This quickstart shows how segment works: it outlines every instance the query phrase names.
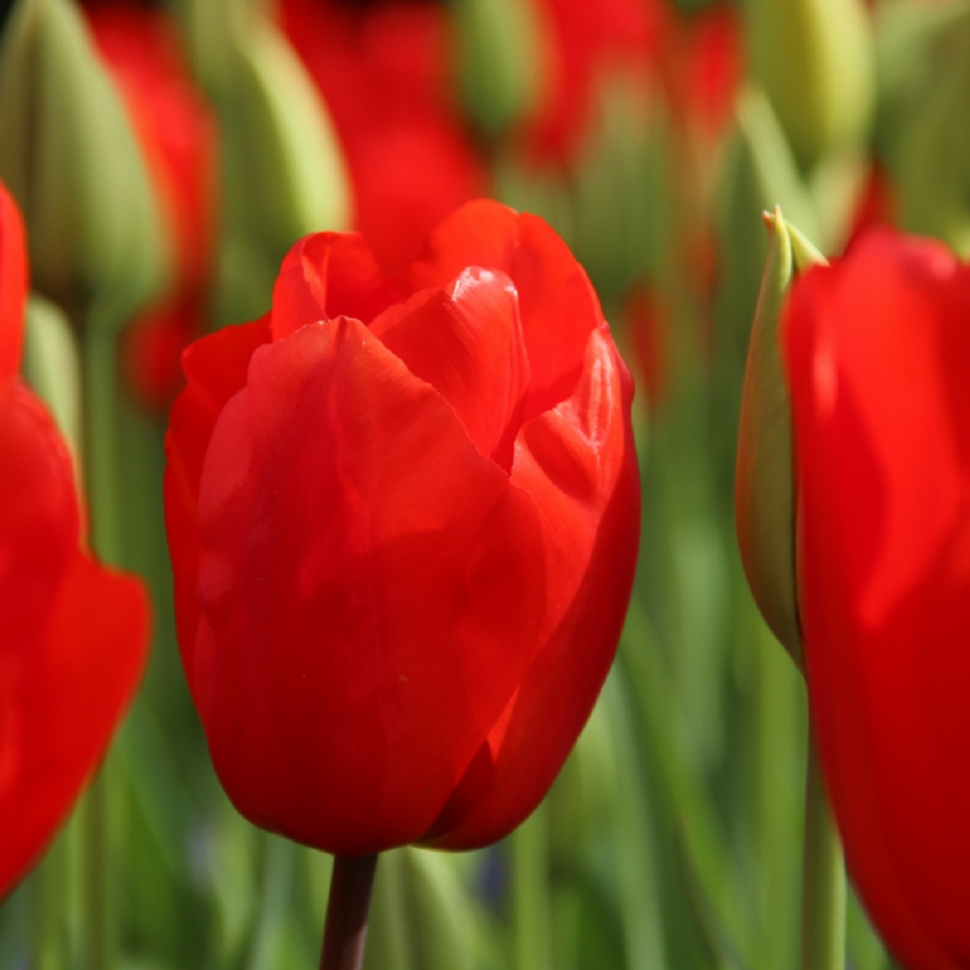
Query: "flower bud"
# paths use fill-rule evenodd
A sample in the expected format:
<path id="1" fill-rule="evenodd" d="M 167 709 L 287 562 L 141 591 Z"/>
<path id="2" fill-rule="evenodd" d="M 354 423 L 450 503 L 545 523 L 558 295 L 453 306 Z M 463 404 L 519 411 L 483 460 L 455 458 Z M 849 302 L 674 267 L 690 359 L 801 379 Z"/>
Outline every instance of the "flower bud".
<path id="1" fill-rule="evenodd" d="M 867 135 L 874 102 L 874 54 L 869 17 L 861 0 L 751 0 L 748 6 L 755 75 L 766 90 L 795 151 L 803 163 L 811 164 L 828 150 L 854 144 Z"/>
<path id="2" fill-rule="evenodd" d="M 275 268 L 294 240 L 310 232 L 345 229 L 351 221 L 351 196 L 347 173 L 331 120 L 310 79 L 291 46 L 268 19 L 259 16 L 244 30 L 235 31 L 230 84 L 221 107 L 224 122 L 227 193 L 226 208 L 230 231 L 240 231 L 259 245 Z"/>
<path id="3" fill-rule="evenodd" d="M 782 217 L 779 207 L 764 216 L 769 233 L 769 246 L 750 341 L 742 402 L 737 455 L 735 505 L 737 532 L 742 561 L 751 591 L 770 629 L 801 668 L 802 654 L 795 577 L 795 513 L 789 396 L 782 366 L 778 327 L 784 302 L 793 277 L 814 263 L 826 262 L 816 248 Z"/>
<path id="4" fill-rule="evenodd" d="M 97 311 L 97 318 L 121 326 L 133 310 L 163 288 L 171 260 L 160 216 L 143 159 L 119 97 L 96 54 L 80 14 L 67 0 L 22 0 L 13 11 L 0 46 L 0 173 L 23 210 L 28 233 L 34 287 L 74 315 Z"/>
<path id="5" fill-rule="evenodd" d="M 497 135 L 531 111 L 537 99 L 543 62 L 537 11 L 533 3 L 520 0 L 458 0 L 455 6 L 461 89 L 466 106 L 480 128 L 489 135 Z"/>

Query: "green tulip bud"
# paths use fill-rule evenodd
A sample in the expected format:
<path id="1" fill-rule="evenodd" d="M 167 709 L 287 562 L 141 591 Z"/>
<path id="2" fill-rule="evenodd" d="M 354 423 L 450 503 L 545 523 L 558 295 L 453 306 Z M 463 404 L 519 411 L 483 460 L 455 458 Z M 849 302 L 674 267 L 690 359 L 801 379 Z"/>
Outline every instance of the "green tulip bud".
<path id="1" fill-rule="evenodd" d="M 31 294 L 28 301 L 26 318 L 23 373 L 36 392 L 45 400 L 60 429 L 75 454 L 81 438 L 81 412 L 80 362 L 76 344 L 72 337 L 68 320 L 55 304 L 35 294 Z"/>
<path id="2" fill-rule="evenodd" d="M 754 73 L 765 89 L 800 160 L 808 166 L 830 149 L 852 146 L 866 138 L 874 104 L 875 79 L 873 41 L 868 12 L 861 0 L 749 0 L 748 9 L 753 49 Z"/>
<path id="3" fill-rule="evenodd" d="M 795 571 L 795 503 L 793 477 L 790 404 L 781 356 L 778 328 L 787 292 L 794 276 L 816 263 L 825 263 L 824 257 L 800 232 L 783 219 L 777 206 L 773 215 L 764 215 L 769 232 L 769 246 L 750 341 L 742 401 L 737 456 L 735 502 L 737 532 L 742 561 L 751 591 L 770 629 L 791 655 L 798 667 L 803 666 Z"/>
<path id="4" fill-rule="evenodd" d="M 765 94 L 755 86 L 743 90 L 736 105 L 737 128 L 729 150 L 718 195 L 723 207 L 719 215 L 719 250 L 723 259 L 717 291 L 715 309 L 717 347 L 711 389 L 716 408 L 726 428 L 737 428 L 742 384 L 759 287 L 767 253 L 766 238 L 757 213 L 780 206 L 810 239 L 819 239 L 819 221 L 814 202 L 780 124 Z M 734 474 L 734 436 L 731 432 L 714 440 L 716 464 L 723 476 L 723 487 L 728 490 Z"/>
<path id="5" fill-rule="evenodd" d="M 119 95 L 96 54 L 78 9 L 66 0 L 21 0 L 14 9 L 0 45 L 0 174 L 24 212 L 34 287 L 75 317 L 121 327 L 135 309 L 162 291 L 172 263 L 169 245 L 146 166 Z"/>
<path id="6" fill-rule="evenodd" d="M 351 192 L 346 168 L 331 120 L 311 80 L 289 43 L 267 17 L 255 16 L 247 29 L 234 32 L 234 49 L 228 91 L 219 106 L 224 122 L 226 181 L 226 216 L 231 231 L 252 239 L 267 256 L 274 270 L 294 241 L 313 231 L 347 229 L 352 219 Z"/>
<path id="7" fill-rule="evenodd" d="M 497 135 L 527 114 L 536 101 L 539 90 L 542 59 L 538 13 L 533 3 L 520 0 L 457 0 L 455 5 L 461 89 L 465 103 L 478 126 L 488 135 Z"/>

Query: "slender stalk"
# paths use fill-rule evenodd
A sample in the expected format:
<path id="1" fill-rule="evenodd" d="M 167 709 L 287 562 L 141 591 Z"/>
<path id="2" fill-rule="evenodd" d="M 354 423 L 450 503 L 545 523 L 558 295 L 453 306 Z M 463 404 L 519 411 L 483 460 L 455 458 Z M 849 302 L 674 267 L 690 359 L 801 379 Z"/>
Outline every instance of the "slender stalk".
<path id="1" fill-rule="evenodd" d="M 87 320 L 87 325 L 80 328 L 82 345 L 82 376 L 84 425 L 82 431 L 82 462 L 91 520 L 90 531 L 92 545 L 101 560 L 117 565 L 120 555 L 117 515 L 116 456 L 116 411 L 115 338 L 112 332 Z M 83 808 L 84 843 L 83 848 L 84 926 L 86 941 L 86 967 L 90 970 L 112 970 L 115 964 L 116 925 L 112 903 L 112 881 L 110 859 L 110 819 L 113 783 L 110 759 L 90 785 Z"/>
<path id="2" fill-rule="evenodd" d="M 334 860 L 320 965 L 320 970 L 358 970 L 362 967 L 371 892 L 378 856 L 374 855 L 354 857 L 336 856 Z"/>
<path id="3" fill-rule="evenodd" d="M 548 877 L 548 835 L 545 805 L 540 805 L 532 815 L 511 834 L 510 843 L 512 860 L 511 889 L 513 944 L 513 966 L 518 970 L 549 970 L 552 963 L 550 948 L 550 897 Z"/>
<path id="4" fill-rule="evenodd" d="M 825 793 L 816 741 L 813 734 L 809 741 L 808 763 L 806 779 L 803 882 L 802 917 L 802 970 L 843 970 L 845 962 L 846 879 L 841 842 Z"/>

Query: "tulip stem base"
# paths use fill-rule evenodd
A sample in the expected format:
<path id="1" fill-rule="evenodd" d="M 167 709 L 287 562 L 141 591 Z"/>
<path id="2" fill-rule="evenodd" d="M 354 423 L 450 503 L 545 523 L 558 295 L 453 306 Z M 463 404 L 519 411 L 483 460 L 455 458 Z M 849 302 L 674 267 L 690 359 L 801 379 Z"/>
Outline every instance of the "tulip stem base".
<path id="1" fill-rule="evenodd" d="M 362 967 L 371 892 L 378 856 L 374 855 L 354 857 L 335 856 L 332 874 L 323 945 L 319 970 L 358 970 Z"/>
<path id="2" fill-rule="evenodd" d="M 825 792 L 815 734 L 810 737 L 806 781 L 804 835 L 801 970 L 845 970 L 846 878 L 841 841 Z"/>

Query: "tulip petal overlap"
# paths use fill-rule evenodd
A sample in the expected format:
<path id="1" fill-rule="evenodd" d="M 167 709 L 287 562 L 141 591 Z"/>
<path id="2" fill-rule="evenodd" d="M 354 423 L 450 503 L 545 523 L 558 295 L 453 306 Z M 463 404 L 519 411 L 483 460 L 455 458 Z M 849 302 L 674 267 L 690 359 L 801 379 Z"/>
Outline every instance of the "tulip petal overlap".
<path id="1" fill-rule="evenodd" d="M 186 353 L 187 389 L 175 405 L 168 440 L 167 508 L 183 658 L 217 771 L 237 807 L 255 823 L 332 852 L 354 855 L 421 840 L 456 848 L 500 838 L 530 812 L 551 782 L 587 717 L 612 659 L 629 594 L 638 538 L 639 481 L 629 424 L 631 384 L 583 272 L 547 227 L 495 204 L 479 202 L 460 211 L 431 239 L 424 262 L 383 278 L 357 237 L 322 234 L 297 243 L 284 263 L 268 319 L 201 340 Z M 557 273 L 588 301 L 560 308 L 564 342 L 584 347 L 555 374 L 540 351 L 552 339 L 534 324 L 553 325 L 535 289 Z M 475 251 L 475 222 L 503 227 Z M 548 410 L 528 415 L 559 386 L 570 387 Z M 467 245 L 454 269 L 449 233 Z"/>

